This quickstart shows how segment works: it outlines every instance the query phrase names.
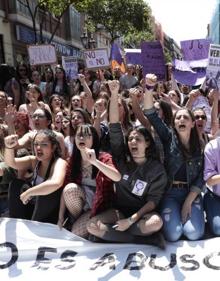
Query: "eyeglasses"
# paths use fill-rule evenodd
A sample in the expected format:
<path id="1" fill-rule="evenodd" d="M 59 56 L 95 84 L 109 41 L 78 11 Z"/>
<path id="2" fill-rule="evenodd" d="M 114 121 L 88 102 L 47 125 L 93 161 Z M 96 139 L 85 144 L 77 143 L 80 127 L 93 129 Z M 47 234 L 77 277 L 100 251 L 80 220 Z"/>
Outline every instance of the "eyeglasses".
<path id="1" fill-rule="evenodd" d="M 44 114 L 34 114 L 30 117 L 33 119 L 37 119 L 36 118 L 42 119 L 46 117 Z"/>
<path id="2" fill-rule="evenodd" d="M 50 144 L 48 142 L 42 143 L 34 142 L 33 145 L 35 147 L 41 146 L 39 147 L 44 148 L 48 146 Z"/>
<path id="3" fill-rule="evenodd" d="M 26 69 L 19 69 L 19 72 L 26 72 Z"/>
<path id="4" fill-rule="evenodd" d="M 198 119 L 206 120 L 206 116 L 204 115 L 195 115 L 194 118 L 195 116 L 195 120 L 200 120 Z"/>

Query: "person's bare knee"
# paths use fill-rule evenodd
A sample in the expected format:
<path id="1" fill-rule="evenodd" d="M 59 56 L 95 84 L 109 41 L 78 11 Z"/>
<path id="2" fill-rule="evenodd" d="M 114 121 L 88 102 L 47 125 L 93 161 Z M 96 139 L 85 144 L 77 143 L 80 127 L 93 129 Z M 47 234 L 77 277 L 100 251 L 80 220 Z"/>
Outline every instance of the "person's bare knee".
<path id="1" fill-rule="evenodd" d="M 146 217 L 142 220 L 139 222 L 139 226 L 142 233 L 149 234 L 159 231 L 162 228 L 163 222 L 161 218 L 158 214 L 153 214 L 148 217 Z"/>

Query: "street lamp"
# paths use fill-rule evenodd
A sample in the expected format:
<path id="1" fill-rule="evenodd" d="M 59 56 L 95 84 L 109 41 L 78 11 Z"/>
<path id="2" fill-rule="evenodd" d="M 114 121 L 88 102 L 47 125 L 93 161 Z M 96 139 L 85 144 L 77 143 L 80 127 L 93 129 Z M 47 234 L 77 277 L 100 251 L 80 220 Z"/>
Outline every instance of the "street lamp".
<path id="1" fill-rule="evenodd" d="M 85 29 L 83 33 L 80 37 L 81 41 L 81 42 L 84 48 L 87 49 L 92 49 L 96 48 L 96 42 L 93 36 L 93 33 L 89 33 L 89 35 Z"/>

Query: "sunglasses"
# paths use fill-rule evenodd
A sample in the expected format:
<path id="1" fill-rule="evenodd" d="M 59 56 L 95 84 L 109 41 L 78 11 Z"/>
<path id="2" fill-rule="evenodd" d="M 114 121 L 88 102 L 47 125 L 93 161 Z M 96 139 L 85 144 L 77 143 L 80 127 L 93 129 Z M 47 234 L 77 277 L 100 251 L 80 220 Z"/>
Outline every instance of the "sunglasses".
<path id="1" fill-rule="evenodd" d="M 195 115 L 194 118 L 195 116 L 195 120 L 200 120 L 198 119 L 206 120 L 206 116 L 204 115 Z"/>

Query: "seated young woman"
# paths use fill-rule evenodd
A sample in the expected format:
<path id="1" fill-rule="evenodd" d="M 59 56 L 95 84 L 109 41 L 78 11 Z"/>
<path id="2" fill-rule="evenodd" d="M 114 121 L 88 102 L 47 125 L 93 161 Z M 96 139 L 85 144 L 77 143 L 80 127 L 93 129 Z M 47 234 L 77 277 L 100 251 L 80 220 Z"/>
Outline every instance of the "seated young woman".
<path id="1" fill-rule="evenodd" d="M 113 185 L 112 181 L 119 181 L 121 178 L 121 174 L 117 171 L 112 162 L 112 158 L 110 154 L 103 152 L 99 152 L 100 147 L 99 142 L 99 138 L 97 132 L 93 126 L 89 124 L 82 124 L 77 127 L 74 137 L 74 144 L 72 156 L 70 160 L 68 168 L 62 196 L 60 206 L 58 225 L 62 228 L 65 218 L 66 207 L 74 221 L 72 227 L 72 232 L 77 235 L 86 238 L 88 237 L 88 233 L 86 225 L 90 217 L 102 211 L 111 206 L 113 195 Z"/>
<path id="2" fill-rule="evenodd" d="M 128 131 L 126 141 L 125 141 L 121 125 L 119 122 L 119 110 L 118 101 L 119 81 L 110 81 L 109 86 L 111 91 L 110 108 L 110 140 L 113 158 L 117 168 L 121 174 L 121 179 L 115 183 L 115 197 L 112 208 L 91 218 L 87 225 L 88 231 L 93 235 L 107 241 L 129 243 L 138 243 L 155 244 L 162 248 L 165 248 L 165 242 L 162 237 L 158 232 L 162 227 L 162 220 L 157 212 L 157 207 L 164 193 L 167 182 L 167 178 L 165 170 L 162 164 L 157 160 L 155 144 L 151 135 L 147 129 L 142 126 L 137 127 Z"/>
<path id="3" fill-rule="evenodd" d="M 167 190 L 161 202 L 160 209 L 160 213 L 163 220 L 163 232 L 167 240 L 173 242 L 179 240 L 183 235 L 189 240 L 197 240 L 202 238 L 204 233 L 205 224 L 203 204 L 203 200 L 201 194 L 204 185 L 203 174 L 203 163 L 204 157 L 195 123 L 195 118 L 191 111 L 187 108 L 183 108 L 176 111 L 173 118 L 173 127 L 168 127 L 163 121 L 157 113 L 153 101 L 153 97 L 152 86 L 156 83 L 157 77 L 153 74 L 146 74 L 146 87 L 144 101 L 144 113 L 159 136 L 163 145 L 164 151 L 164 161 L 168 176 L 168 183 Z"/>
<path id="4" fill-rule="evenodd" d="M 4 158 L 7 165 L 17 170 L 26 170 L 30 169 L 33 170 L 32 187 L 24 191 L 21 187 L 24 187 L 24 181 L 17 179 L 11 182 L 9 189 L 9 213 L 10 217 L 29 219 L 44 222 L 56 223 L 58 218 L 60 197 L 65 176 L 67 163 L 61 157 L 61 150 L 56 135 L 50 130 L 47 129 L 43 130 L 39 130 L 36 134 L 33 140 L 34 155 L 25 156 L 20 158 L 15 158 L 15 149 L 18 144 L 18 135 L 12 135 L 5 137 L 5 149 Z"/>

